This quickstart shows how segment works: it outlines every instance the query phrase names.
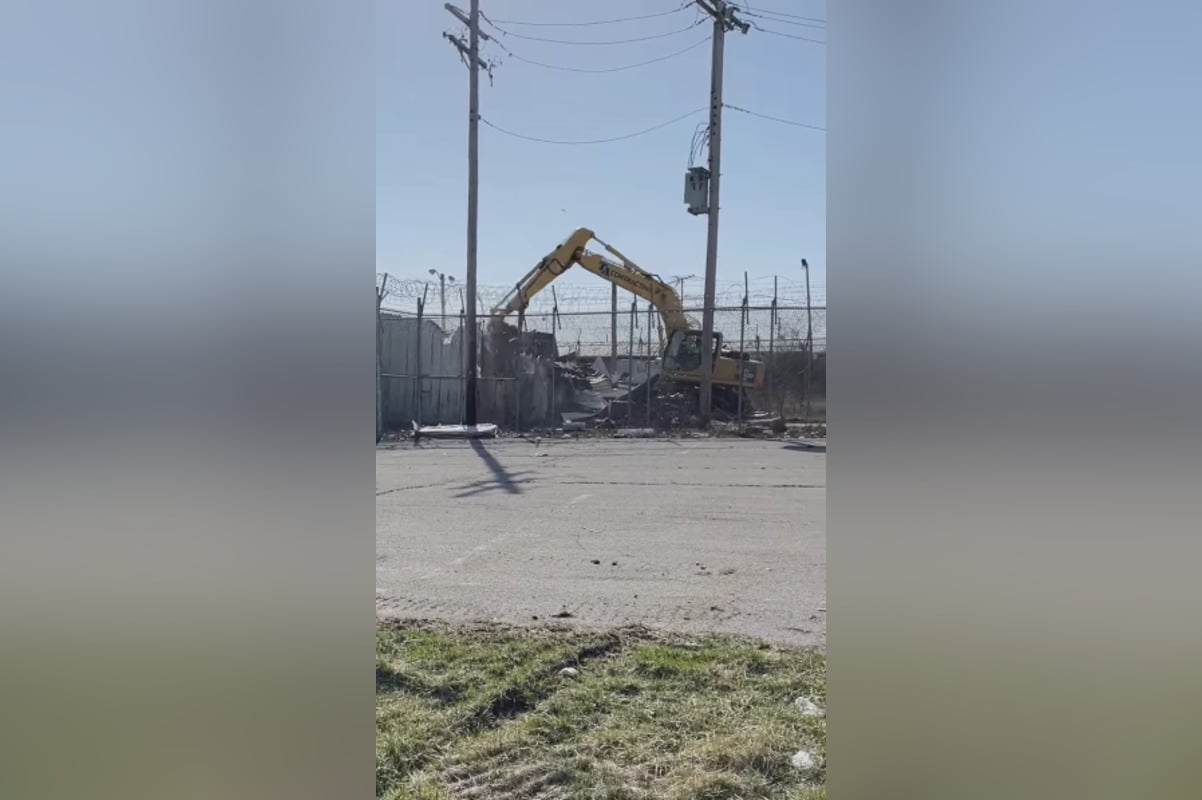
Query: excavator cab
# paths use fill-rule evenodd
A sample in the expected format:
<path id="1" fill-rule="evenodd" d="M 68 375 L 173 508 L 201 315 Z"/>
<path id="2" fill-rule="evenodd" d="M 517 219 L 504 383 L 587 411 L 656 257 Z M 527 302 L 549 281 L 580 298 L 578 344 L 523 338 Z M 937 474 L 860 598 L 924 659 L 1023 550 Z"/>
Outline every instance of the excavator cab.
<path id="1" fill-rule="evenodd" d="M 701 368 L 702 331 L 698 330 L 679 329 L 671 332 L 664 353 L 663 365 L 665 373 L 690 372 L 699 372 Z M 712 335 L 711 355 L 715 360 L 721 351 L 722 335 L 715 331 Z"/>
<path id="2" fill-rule="evenodd" d="M 752 360 L 747 353 L 724 352 L 722 334 L 716 331 L 712 335 L 712 372 L 714 383 L 724 387 L 762 388 L 764 381 L 764 365 L 760 362 Z M 681 328 L 673 331 L 669 335 L 663 358 L 663 371 L 665 375 L 688 382 L 700 382 L 702 330 Z"/>

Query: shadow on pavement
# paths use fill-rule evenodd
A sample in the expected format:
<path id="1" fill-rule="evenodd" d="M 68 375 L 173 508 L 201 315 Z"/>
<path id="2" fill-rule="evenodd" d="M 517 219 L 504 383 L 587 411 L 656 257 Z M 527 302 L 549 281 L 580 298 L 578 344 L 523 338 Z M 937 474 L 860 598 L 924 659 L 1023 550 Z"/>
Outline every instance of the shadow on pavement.
<path id="1" fill-rule="evenodd" d="M 528 473 L 510 473 L 495 457 L 479 439 L 473 439 L 469 442 L 471 447 L 484 462 L 492 474 L 491 479 L 481 481 L 462 487 L 464 491 L 454 496 L 463 497 L 494 490 L 502 490 L 511 494 L 521 494 L 522 490 L 519 483 L 527 481 L 519 480 Z"/>

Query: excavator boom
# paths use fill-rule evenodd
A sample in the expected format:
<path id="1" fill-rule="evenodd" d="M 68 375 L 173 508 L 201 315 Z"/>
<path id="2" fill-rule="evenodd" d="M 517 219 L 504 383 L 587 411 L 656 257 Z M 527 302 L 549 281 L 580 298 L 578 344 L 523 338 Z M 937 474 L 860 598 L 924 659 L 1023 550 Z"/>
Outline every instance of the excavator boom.
<path id="1" fill-rule="evenodd" d="M 516 312 L 525 311 L 533 297 L 572 266 L 578 264 L 585 269 L 627 290 L 650 303 L 658 310 L 666 331 L 689 328 L 689 322 L 683 311 L 679 297 L 669 284 L 636 264 L 611 246 L 601 240 L 590 229 L 580 228 L 575 231 L 553 251 L 541 260 L 520 280 L 515 288 L 493 312 L 493 319 L 501 320 Z M 587 249 L 590 241 L 596 241 L 618 261 Z"/>
<path id="2" fill-rule="evenodd" d="M 615 248 L 601 240 L 588 228 L 579 228 L 533 267 L 492 312 L 492 323 L 498 324 L 511 314 L 525 311 L 534 296 L 572 266 L 577 265 L 631 292 L 654 306 L 662 320 L 661 343 L 664 354 L 664 373 L 673 380 L 694 384 L 700 382 L 700 333 L 685 315 L 679 297 L 670 285 L 632 261 Z M 714 383 L 729 387 L 763 387 L 764 365 L 739 354 L 737 359 L 721 354 L 721 335 L 715 333 L 712 351 L 715 357 L 713 375 Z M 594 241 L 598 242 L 609 256 L 588 250 L 587 246 Z"/>

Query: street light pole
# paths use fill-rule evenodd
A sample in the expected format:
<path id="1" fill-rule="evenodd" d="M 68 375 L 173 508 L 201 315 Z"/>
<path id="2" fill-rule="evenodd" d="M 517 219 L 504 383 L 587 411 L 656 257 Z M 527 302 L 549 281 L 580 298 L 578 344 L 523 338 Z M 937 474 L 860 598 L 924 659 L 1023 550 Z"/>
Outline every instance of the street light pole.
<path id="1" fill-rule="evenodd" d="M 446 330 L 446 285 L 448 281 L 453 284 L 457 281 L 453 276 L 449 276 L 435 269 L 432 268 L 428 270 L 429 274 L 438 276 L 440 283 L 440 314 L 441 312 L 440 324 L 444 331 Z"/>
<path id="2" fill-rule="evenodd" d="M 693 274 L 685 276 L 673 276 L 671 280 L 676 284 L 677 292 L 683 309 L 686 305 L 684 291 L 684 283 L 688 280 L 697 277 Z"/>

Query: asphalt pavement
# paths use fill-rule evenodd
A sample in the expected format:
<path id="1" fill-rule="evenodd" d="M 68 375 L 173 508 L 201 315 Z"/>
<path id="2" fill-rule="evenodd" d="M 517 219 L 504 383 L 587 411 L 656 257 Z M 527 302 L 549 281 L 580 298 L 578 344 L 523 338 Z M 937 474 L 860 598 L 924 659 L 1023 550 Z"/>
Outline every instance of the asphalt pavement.
<path id="1" fill-rule="evenodd" d="M 716 632 L 755 636 L 787 643 L 826 646 L 825 450 L 787 442 L 723 438 L 539 440 L 510 438 L 473 442 L 423 442 L 419 448 L 407 443 L 377 449 L 377 610 L 381 615 L 458 620 L 488 620 L 527 625 L 566 622 L 601 626 L 635 624 L 687 633 Z"/>

